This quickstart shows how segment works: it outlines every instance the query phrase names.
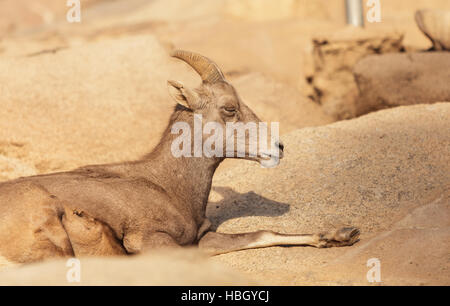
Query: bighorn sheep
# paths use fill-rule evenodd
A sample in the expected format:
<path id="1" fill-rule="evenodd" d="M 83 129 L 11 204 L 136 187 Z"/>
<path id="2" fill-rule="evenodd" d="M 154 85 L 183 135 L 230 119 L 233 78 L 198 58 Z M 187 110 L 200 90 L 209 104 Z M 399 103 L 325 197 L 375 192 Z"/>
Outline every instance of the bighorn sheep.
<path id="1" fill-rule="evenodd" d="M 237 234 L 226 234 L 209 231 L 210 224 L 205 214 L 213 176 L 218 165 L 223 161 L 224 157 L 174 157 L 171 151 L 171 144 L 176 136 L 171 133 L 171 126 L 177 122 L 185 122 L 192 126 L 195 114 L 201 114 L 206 122 L 214 121 L 223 125 L 227 122 L 260 123 L 259 119 L 241 100 L 232 85 L 226 81 L 223 74 L 215 63 L 201 55 L 185 51 L 175 51 L 171 55 L 189 64 L 204 80 L 198 89 L 190 89 L 175 81 L 168 81 L 169 87 L 178 103 L 160 142 L 151 153 L 141 160 L 114 164 L 87 166 L 73 171 L 21 178 L 0 184 L 0 255 L 15 264 L 35 261 L 50 257 L 96 255 L 135 254 L 152 248 L 184 246 L 198 244 L 200 248 L 213 255 L 246 249 L 282 245 L 309 245 L 317 247 L 350 246 L 358 240 L 359 230 L 352 227 L 321 234 L 289 235 L 266 231 Z M 273 151 L 249 157 L 244 158 L 261 162 L 270 157 Z M 278 142 L 277 153 L 282 153 L 283 145 Z"/>

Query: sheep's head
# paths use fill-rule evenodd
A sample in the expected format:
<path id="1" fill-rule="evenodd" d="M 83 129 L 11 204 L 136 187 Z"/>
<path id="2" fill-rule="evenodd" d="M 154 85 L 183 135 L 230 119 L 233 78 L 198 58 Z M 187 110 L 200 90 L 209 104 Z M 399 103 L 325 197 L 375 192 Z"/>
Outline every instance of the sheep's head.
<path id="1" fill-rule="evenodd" d="M 245 103 L 241 100 L 234 87 L 226 81 L 224 75 L 215 63 L 204 56 L 190 52 L 177 50 L 173 52 L 172 56 L 181 59 L 191 66 L 202 77 L 202 83 L 198 88 L 192 89 L 188 88 L 178 81 L 168 81 L 169 90 L 173 98 L 179 103 L 191 110 L 198 121 L 201 117 L 203 153 L 209 157 L 211 153 L 225 157 L 240 158 L 258 161 L 265 166 L 272 166 L 278 164 L 279 159 L 282 158 L 284 146 L 278 139 L 278 129 L 274 134 L 267 124 L 263 123 Z"/>

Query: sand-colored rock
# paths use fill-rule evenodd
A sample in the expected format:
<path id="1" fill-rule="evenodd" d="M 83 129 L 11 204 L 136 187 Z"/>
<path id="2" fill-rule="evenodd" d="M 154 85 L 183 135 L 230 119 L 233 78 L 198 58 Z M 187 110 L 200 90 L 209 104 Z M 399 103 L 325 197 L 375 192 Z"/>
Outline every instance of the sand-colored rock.
<path id="1" fill-rule="evenodd" d="M 128 0 L 126 1 L 104 1 L 97 5 L 83 9 L 83 21 L 79 24 L 69 24 L 62 18 L 60 22 L 28 32 L 17 33 L 14 37 L 0 41 L 0 54 L 13 57 L 22 56 L 60 48 L 66 48 L 76 45 L 82 45 L 87 42 L 138 35 L 154 35 L 167 44 L 205 54 L 221 63 L 224 70 L 248 73 L 261 72 L 279 81 L 284 82 L 296 87 L 302 75 L 303 58 L 302 51 L 309 48 L 311 37 L 321 32 L 343 27 L 344 23 L 332 22 L 333 13 L 317 21 L 312 13 L 310 18 L 292 18 L 263 22 L 250 22 L 244 19 L 230 17 L 226 12 L 224 0 L 211 1 L 207 0 L 156 0 L 149 2 L 141 0 Z"/>
<path id="2" fill-rule="evenodd" d="M 151 36 L 140 37 L 127 38 L 117 41 L 106 41 L 69 49 L 22 58 L 0 60 L 0 154 L 13 159 L 18 147 L 9 143 L 17 143 L 22 146 L 20 160 L 36 169 L 38 173 L 68 169 L 89 163 L 112 162 L 141 156 L 148 152 L 157 142 L 160 134 L 164 129 L 175 103 L 168 96 L 166 83 L 168 79 L 178 78 L 187 84 L 195 85 L 199 78 L 187 66 L 170 58 L 164 48 Z"/>
<path id="3" fill-rule="evenodd" d="M 312 103 L 293 87 L 277 81 L 266 76 L 260 73 L 250 73 L 235 77 L 231 76 L 229 78 L 237 90 L 240 96 L 245 102 L 258 116 L 262 120 L 268 122 L 279 122 L 280 126 L 280 133 L 283 134 L 302 127 L 307 127 L 327 124 L 333 122 L 333 118 L 327 115 L 319 105 Z"/>
<path id="4" fill-rule="evenodd" d="M 29 176 L 37 174 L 37 172 L 32 163 L 30 164 L 25 161 L 29 148 L 25 144 L 18 142 L 4 142 L 0 141 L 0 181 L 16 178 L 20 176 Z"/>
<path id="5" fill-rule="evenodd" d="M 306 73 L 305 78 L 307 82 L 305 94 L 312 98 L 315 102 L 321 105 L 326 113 L 336 119 L 346 119 L 355 117 L 357 113 L 355 105 L 358 94 L 357 87 L 352 73 L 355 64 L 364 57 L 374 54 L 393 53 L 402 51 L 403 47 L 402 42 L 403 38 L 403 34 L 385 33 L 358 29 L 353 27 L 349 27 L 342 31 L 339 31 L 321 38 L 315 38 L 312 59 L 312 68 L 307 69 L 311 73 Z"/>
<path id="6" fill-rule="evenodd" d="M 387 32 L 397 31 L 405 34 L 404 43 L 405 47 L 410 51 L 424 50 L 429 49 L 432 45 L 430 41 L 423 34 L 417 26 L 414 17 L 415 11 L 423 9 L 450 10 L 450 2 L 446 0 L 393 0 L 389 1 L 380 1 L 381 9 L 381 22 L 376 22 L 372 23 L 366 22 L 365 26 L 367 29 L 380 30 Z M 369 7 L 366 7 L 365 16 L 368 12 Z"/>
<path id="7" fill-rule="evenodd" d="M 12 32 L 26 30 L 33 27 L 39 27 L 43 25 L 49 25 L 55 23 L 63 16 L 65 16 L 70 8 L 67 4 L 67 1 L 55 0 L 35 0 L 31 1 L 25 0 L 2 0 L 0 3 L 0 37 L 11 33 Z M 80 0 L 81 6 L 83 9 L 103 1 L 101 0 Z"/>
<path id="8" fill-rule="evenodd" d="M 272 284 L 368 284 L 366 274 L 369 269 L 366 264 L 370 258 L 380 258 L 383 284 L 450 284 L 449 263 L 448 259 L 450 233 L 449 229 L 450 199 L 450 161 L 448 153 L 450 149 L 450 103 L 431 104 L 395 108 L 374 113 L 355 119 L 321 127 L 300 129 L 282 137 L 285 144 L 285 158 L 276 169 L 264 169 L 256 164 L 249 163 L 241 165 L 215 177 L 207 213 L 219 231 L 236 233 L 261 229 L 270 229 L 287 233 L 310 233 L 346 225 L 358 226 L 361 230 L 361 241 L 352 247 L 328 249 L 275 247 L 266 249 L 242 251 L 218 256 L 215 260 L 222 262 Z"/>
<path id="9" fill-rule="evenodd" d="M 416 22 L 419 28 L 430 40 L 433 45 L 433 50 L 440 51 L 450 51 L 450 10 L 446 11 L 444 10 L 420 10 L 416 12 L 415 17 Z"/>
<path id="10" fill-rule="evenodd" d="M 354 75 L 359 91 L 359 96 L 355 104 L 355 111 L 358 116 L 375 110 L 403 105 L 434 103 L 441 101 L 450 101 L 450 53 L 446 52 L 429 52 L 425 53 L 390 54 L 369 56 L 357 63 L 354 69 Z"/>
<path id="11" fill-rule="evenodd" d="M 292 0 L 294 13 L 291 17 L 274 19 L 270 14 L 277 14 L 277 9 L 264 9 L 265 5 L 271 6 L 270 1 L 186 0 L 155 0 L 150 2 L 143 0 L 112 1 L 104 0 L 94 2 L 95 5 L 83 6 L 82 16 L 83 20 L 81 24 L 69 24 L 65 19 L 64 14 L 59 14 L 58 22 L 28 31 L 21 31 L 13 38 L 0 41 L 0 55 L 11 56 L 33 54 L 44 50 L 81 45 L 88 41 L 99 40 L 136 35 L 154 35 L 168 44 L 206 54 L 221 62 L 225 70 L 238 70 L 246 72 L 260 72 L 293 86 L 297 86 L 300 80 L 304 79 L 304 70 L 305 52 L 310 52 L 312 38 L 321 36 L 332 31 L 341 31 L 345 28 L 343 0 L 330 1 Z M 415 1 L 394 0 L 382 4 L 382 23 L 366 23 L 367 29 L 384 35 L 391 33 L 405 33 L 405 44 L 424 49 L 430 44 L 414 23 L 413 15 L 415 10 L 421 7 L 445 9 L 450 3 L 445 0 Z M 269 15 L 266 20 L 256 20 L 244 16 L 254 14 L 252 10 L 242 10 L 242 19 L 229 13 L 229 6 L 246 7 L 248 1 Z"/>
<path id="12" fill-rule="evenodd" d="M 80 258 L 80 282 L 69 282 L 67 277 L 69 273 L 69 279 L 74 280 L 76 275 L 73 271 L 74 263 L 67 263 L 67 259 L 57 260 L 6 269 L 0 272 L 0 285 L 39 285 L 62 286 L 75 285 L 96 286 L 100 285 L 121 286 L 140 286 L 145 285 L 162 286 L 193 286 L 254 285 L 258 283 L 254 280 L 220 264 L 211 261 L 198 251 L 185 249 L 181 250 L 162 250 L 134 257 L 84 258 Z"/>
<path id="13" fill-rule="evenodd" d="M 263 21 L 297 17 L 297 18 L 320 19 L 331 19 L 343 22 L 345 18 L 344 12 L 344 2 L 337 0 L 320 0 L 316 1 L 300 0 L 281 0 L 277 1 L 265 0 L 226 0 L 225 12 L 229 15 L 238 18 L 255 21 Z"/>
<path id="14" fill-rule="evenodd" d="M 55 19 L 55 14 L 59 13 L 66 9 L 65 2 L 54 0 L 39 0 L 30 2 L 25 0 L 5 0 L 0 2 L 0 37 L 10 32 L 18 30 L 20 28 L 52 23 Z"/>

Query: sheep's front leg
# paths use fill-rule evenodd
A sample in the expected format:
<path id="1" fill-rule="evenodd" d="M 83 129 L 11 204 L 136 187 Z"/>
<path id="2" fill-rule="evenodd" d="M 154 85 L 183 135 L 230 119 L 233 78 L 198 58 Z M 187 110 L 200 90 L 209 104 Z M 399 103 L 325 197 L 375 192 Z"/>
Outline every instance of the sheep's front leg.
<path id="1" fill-rule="evenodd" d="M 227 253 L 240 250 L 259 248 L 274 246 L 291 246 L 295 245 L 304 246 L 312 246 L 320 248 L 350 246 L 359 240 L 360 231 L 356 228 L 352 227 L 346 227 L 332 232 L 317 234 L 282 234 L 270 231 L 261 231 L 248 233 L 232 234 L 226 234 L 214 232 L 208 232 L 199 242 L 199 248 L 211 255 L 215 255 Z"/>

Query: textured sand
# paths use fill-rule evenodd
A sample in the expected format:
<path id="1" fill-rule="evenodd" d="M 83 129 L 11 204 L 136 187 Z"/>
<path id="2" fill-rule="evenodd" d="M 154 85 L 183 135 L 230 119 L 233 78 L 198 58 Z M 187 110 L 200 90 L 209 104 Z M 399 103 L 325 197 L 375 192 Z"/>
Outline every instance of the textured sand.
<path id="1" fill-rule="evenodd" d="M 80 282 L 68 282 L 67 274 L 72 280 L 74 275 L 69 272 L 76 266 L 66 260 L 57 260 L 6 269 L 0 275 L 0 285 L 17 285 L 21 286 L 32 285 L 55 285 L 64 286 L 69 285 L 100 286 L 104 285 L 121 286 L 146 286 L 150 285 L 161 286 L 193 286 L 208 285 L 215 286 L 238 285 L 256 285 L 258 282 L 231 269 L 214 262 L 195 250 L 162 250 L 131 258 L 123 257 L 97 258 L 80 258 L 79 270 Z"/>

